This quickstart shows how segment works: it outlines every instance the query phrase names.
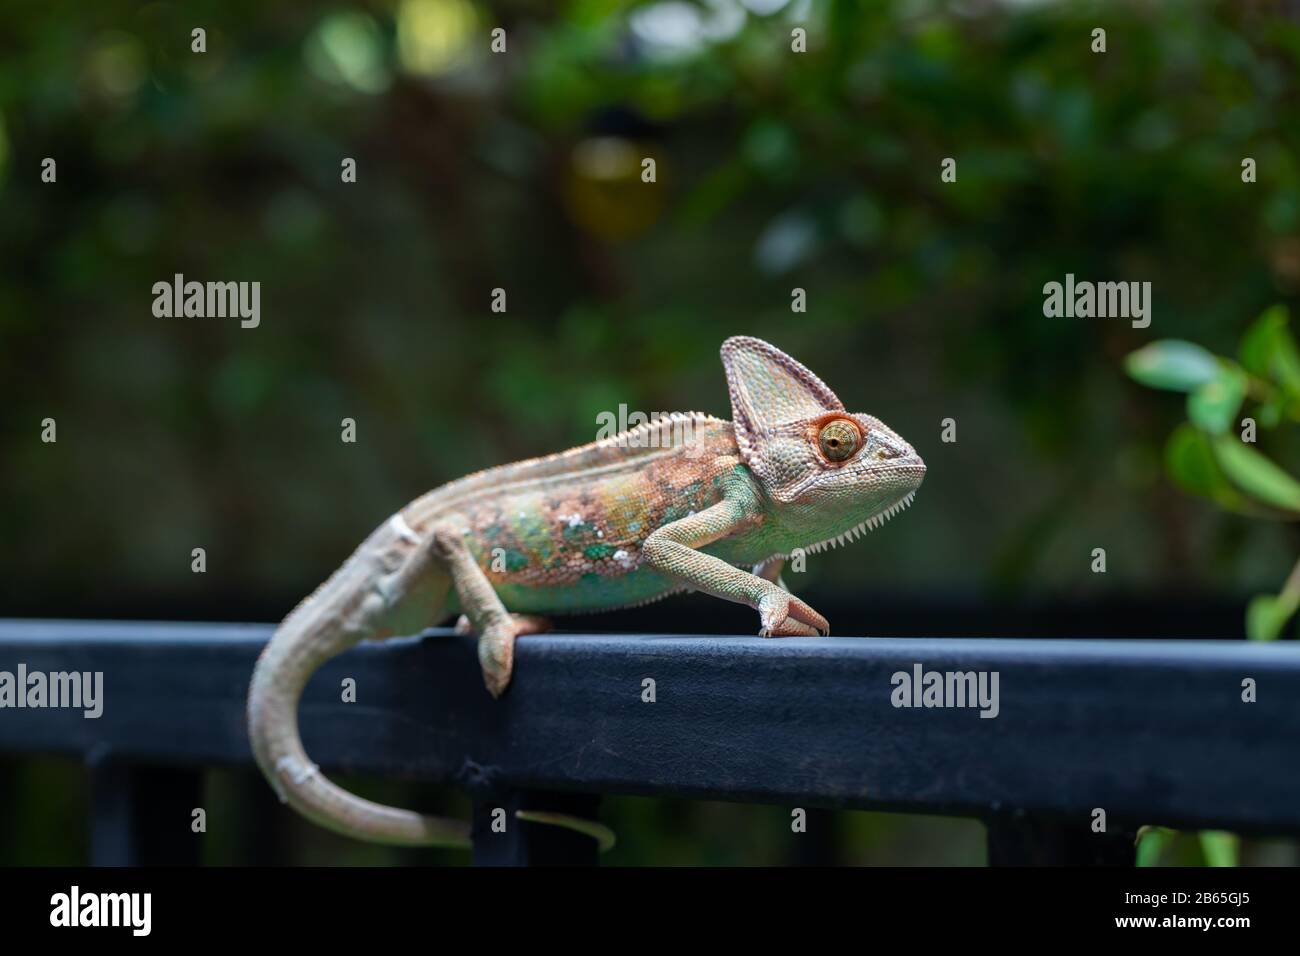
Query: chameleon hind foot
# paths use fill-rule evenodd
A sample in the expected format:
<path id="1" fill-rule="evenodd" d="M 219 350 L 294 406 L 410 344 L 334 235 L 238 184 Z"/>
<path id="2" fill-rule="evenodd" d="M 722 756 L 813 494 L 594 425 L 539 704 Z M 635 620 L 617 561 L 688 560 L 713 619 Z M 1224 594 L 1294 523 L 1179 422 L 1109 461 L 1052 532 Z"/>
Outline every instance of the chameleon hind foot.
<path id="1" fill-rule="evenodd" d="M 478 655 L 486 687 L 494 697 L 499 697 L 509 685 L 512 673 L 514 641 L 519 634 L 534 633 L 545 621 L 530 616 L 510 614 L 458 534 L 451 530 L 435 529 L 431 545 L 435 554 L 447 567 L 460 604 L 473 628 L 479 634 Z"/>
<path id="2" fill-rule="evenodd" d="M 510 614 L 503 617 L 495 617 L 480 633 L 478 643 L 478 656 L 482 671 L 485 685 L 494 698 L 499 698 L 508 687 L 512 677 L 515 640 L 518 636 L 543 632 L 550 629 L 550 623 L 546 619 L 529 615 Z"/>
<path id="3" fill-rule="evenodd" d="M 486 687 L 493 697 L 500 697 L 509 685 L 512 676 L 514 641 L 519 636 L 546 632 L 551 629 L 551 623 L 547 618 L 521 614 L 508 614 L 504 618 L 496 617 L 480 632 L 478 643 L 478 655 Z M 455 628 L 457 634 L 471 634 L 477 631 L 467 616 L 462 615 Z"/>

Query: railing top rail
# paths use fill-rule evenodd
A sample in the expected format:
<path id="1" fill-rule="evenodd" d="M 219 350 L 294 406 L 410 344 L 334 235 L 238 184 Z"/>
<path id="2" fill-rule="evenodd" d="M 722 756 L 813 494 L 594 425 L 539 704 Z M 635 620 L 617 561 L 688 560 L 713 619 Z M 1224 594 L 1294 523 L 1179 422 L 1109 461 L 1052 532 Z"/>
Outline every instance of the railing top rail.
<path id="1" fill-rule="evenodd" d="M 798 806 L 842 806 L 978 816 L 1022 812 L 1088 820 L 1096 807 L 1118 822 L 1231 828 L 1247 832 L 1300 832 L 1300 645 L 1169 641 L 837 638 L 765 640 L 749 637 L 551 634 L 520 639 L 515 683 L 503 700 L 493 701 L 482 688 L 471 640 L 437 629 L 423 636 L 363 646 L 327 664 L 306 689 L 300 718 L 308 752 L 324 767 L 452 782 L 474 789 L 521 787 L 752 801 Z M 243 718 L 244 696 L 254 660 L 272 631 L 265 625 L 0 620 L 0 672 L 102 672 L 103 713 L 92 720 L 76 709 L 0 708 L 0 751 L 100 753 L 131 761 L 188 764 L 250 763 Z M 930 672 L 982 675 L 986 702 L 968 706 L 902 706 L 902 673 L 913 679 L 919 669 L 923 686 Z M 343 679 L 356 680 L 356 703 L 342 702 Z M 965 678 L 951 681 L 952 694 L 966 687 Z"/>

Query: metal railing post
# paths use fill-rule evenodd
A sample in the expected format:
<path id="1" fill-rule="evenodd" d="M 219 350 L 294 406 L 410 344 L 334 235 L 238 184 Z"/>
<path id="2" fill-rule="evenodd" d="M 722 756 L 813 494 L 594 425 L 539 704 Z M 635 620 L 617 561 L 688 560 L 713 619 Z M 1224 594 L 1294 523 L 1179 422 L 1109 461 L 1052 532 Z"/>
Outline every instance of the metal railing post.
<path id="1" fill-rule="evenodd" d="M 495 797 L 485 797 L 475 801 L 472 832 L 474 864 L 480 866 L 594 866 L 598 859 L 597 843 L 593 838 L 565 827 L 517 820 L 515 812 L 522 809 L 551 811 L 596 820 L 599 798 L 593 795 L 560 793 L 545 791 L 507 791 Z"/>
<path id="2" fill-rule="evenodd" d="M 201 834 L 192 831 L 192 811 L 202 805 L 202 771 L 189 768 L 142 767 L 119 762 L 103 755 L 93 755 L 87 759 L 91 788 L 90 813 L 90 865 L 104 867 L 162 865 L 198 865 L 201 857 Z"/>

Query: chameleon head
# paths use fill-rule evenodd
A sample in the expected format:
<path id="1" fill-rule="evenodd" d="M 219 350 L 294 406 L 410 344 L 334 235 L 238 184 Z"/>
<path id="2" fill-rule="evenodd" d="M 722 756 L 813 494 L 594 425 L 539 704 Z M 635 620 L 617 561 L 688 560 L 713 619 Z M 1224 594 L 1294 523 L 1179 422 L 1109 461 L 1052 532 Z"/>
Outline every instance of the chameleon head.
<path id="1" fill-rule="evenodd" d="M 722 356 L 731 395 L 737 444 L 745 462 L 773 504 L 779 526 L 795 530 L 799 540 L 782 544 L 814 551 L 849 539 L 877 526 L 910 503 L 926 472 L 925 464 L 909 443 L 878 419 L 868 414 L 848 412 L 836 396 L 814 373 L 772 345 L 751 337 L 732 337 L 723 344 Z"/>

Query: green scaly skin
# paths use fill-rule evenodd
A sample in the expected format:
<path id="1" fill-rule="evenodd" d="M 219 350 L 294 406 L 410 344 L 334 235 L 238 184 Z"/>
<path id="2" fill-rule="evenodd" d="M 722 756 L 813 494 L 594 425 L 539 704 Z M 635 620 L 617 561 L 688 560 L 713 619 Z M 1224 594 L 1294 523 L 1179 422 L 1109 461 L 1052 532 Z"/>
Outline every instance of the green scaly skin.
<path id="1" fill-rule="evenodd" d="M 297 728 L 297 702 L 310 675 L 327 659 L 364 640 L 415 633 L 455 612 L 476 632 L 486 689 L 498 697 L 510 684 L 515 637 L 547 628 L 543 614 L 569 614 L 633 606 L 685 590 L 702 591 L 756 608 L 764 637 L 828 634 L 827 620 L 780 585 L 781 564 L 796 548 L 810 553 L 853 539 L 909 504 L 925 473 L 924 463 L 908 443 L 873 416 L 850 412 L 811 371 L 766 342 L 735 336 L 721 346 L 733 412 L 733 423 L 696 413 L 675 415 L 563 453 L 489 469 L 445 485 L 410 503 L 372 533 L 343 566 L 286 617 L 258 660 L 247 701 L 250 738 L 259 766 L 285 802 L 321 825 L 356 838 L 402 845 L 468 846 L 468 826 L 362 800 L 324 779 L 304 752 Z M 591 823 L 544 814 L 532 818 L 593 832 Z"/>

